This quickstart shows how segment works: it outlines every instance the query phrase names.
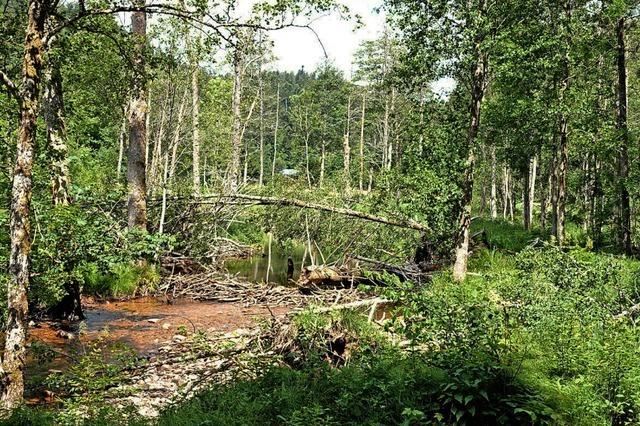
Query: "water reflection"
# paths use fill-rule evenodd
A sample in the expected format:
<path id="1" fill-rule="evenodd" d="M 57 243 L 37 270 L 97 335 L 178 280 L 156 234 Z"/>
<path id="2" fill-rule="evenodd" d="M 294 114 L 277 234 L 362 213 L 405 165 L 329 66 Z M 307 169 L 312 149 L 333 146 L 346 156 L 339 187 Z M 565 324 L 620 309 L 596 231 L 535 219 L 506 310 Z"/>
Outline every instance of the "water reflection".
<path id="1" fill-rule="evenodd" d="M 250 281 L 257 282 L 268 282 L 283 285 L 289 285 L 295 282 L 299 278 L 301 270 L 304 266 L 311 264 L 311 260 L 308 251 L 304 245 L 297 245 L 292 248 L 286 248 L 274 242 L 271 248 L 271 259 L 269 260 L 269 250 L 266 244 L 262 251 L 252 257 L 245 259 L 236 259 L 228 260 L 225 265 L 230 273 L 235 274 Z M 312 255 L 317 258 L 315 250 Z M 269 270 L 269 263 L 272 265 Z"/>

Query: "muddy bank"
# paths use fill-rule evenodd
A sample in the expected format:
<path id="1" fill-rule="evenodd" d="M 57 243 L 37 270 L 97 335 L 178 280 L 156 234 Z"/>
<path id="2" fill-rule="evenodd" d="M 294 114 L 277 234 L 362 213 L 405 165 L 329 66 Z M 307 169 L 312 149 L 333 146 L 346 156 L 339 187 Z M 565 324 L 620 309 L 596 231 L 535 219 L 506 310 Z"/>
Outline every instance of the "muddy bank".
<path id="1" fill-rule="evenodd" d="M 176 335 L 186 334 L 190 335 L 197 331 L 208 334 L 231 332 L 235 330 L 254 327 L 259 320 L 283 315 L 291 309 L 283 307 L 246 306 L 240 303 L 199 302 L 186 299 L 175 299 L 169 303 L 163 298 L 144 298 L 134 300 L 110 302 L 98 302 L 88 298 L 84 302 L 86 320 L 77 323 L 59 322 L 48 322 L 32 323 L 28 333 L 30 348 L 26 372 L 28 383 L 27 400 L 33 404 L 51 402 L 46 400 L 47 393 L 42 385 L 42 380 L 51 373 L 65 371 L 72 362 L 89 350 L 91 343 L 100 339 L 103 347 L 125 345 L 133 350 L 142 358 L 149 358 L 160 348 L 173 342 Z"/>

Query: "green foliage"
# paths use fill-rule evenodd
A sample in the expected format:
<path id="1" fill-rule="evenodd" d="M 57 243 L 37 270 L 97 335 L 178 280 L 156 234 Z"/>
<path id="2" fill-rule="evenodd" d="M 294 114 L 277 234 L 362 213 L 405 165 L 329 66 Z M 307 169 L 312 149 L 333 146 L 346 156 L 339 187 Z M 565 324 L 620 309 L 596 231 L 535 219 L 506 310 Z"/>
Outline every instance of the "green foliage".
<path id="1" fill-rule="evenodd" d="M 536 241 L 536 239 L 542 240 L 546 237 L 545 233 L 538 229 L 531 231 L 524 230 L 521 225 L 501 220 L 489 220 L 480 218 L 472 222 L 472 231 L 475 232 L 485 231 L 489 248 L 515 253 L 519 252 Z"/>
<path id="2" fill-rule="evenodd" d="M 155 266 L 146 264 L 138 265 L 130 263 L 119 263 L 111 265 L 108 271 L 101 271 L 95 263 L 90 263 L 83 266 L 84 289 L 87 294 L 92 294 L 107 297 L 116 297 L 131 296 L 135 294 L 142 294 L 153 291 L 160 280 L 160 276 Z"/>
<path id="3" fill-rule="evenodd" d="M 68 284 L 77 284 L 90 294 L 119 297 L 125 295 L 130 295 L 139 290 L 151 290 L 158 283 L 159 275 L 154 266 L 160 253 L 171 248 L 175 240 L 172 236 L 142 233 L 135 231 L 130 232 L 122 230 L 118 222 L 109 216 L 96 211 L 82 209 L 78 205 L 53 207 L 48 204 L 35 203 L 36 209 L 35 231 L 32 252 L 33 275 L 29 297 L 31 305 L 37 310 L 46 310 L 56 305 L 67 293 Z M 8 259 L 7 245 L 4 250 L 0 251 L 0 257 Z M 1 275 L 1 279 L 7 279 L 7 275 Z"/>
<path id="4" fill-rule="evenodd" d="M 475 401 L 483 398 L 481 390 L 468 386 L 478 380 L 483 393 L 497 384 L 500 388 L 516 386 L 481 410 L 494 410 L 502 404 L 519 408 L 516 414 L 529 416 L 530 420 L 545 418 L 561 424 L 633 424 L 639 421 L 638 391 L 639 371 L 636 365 L 640 335 L 633 320 L 619 314 L 640 300 L 640 263 L 578 249 L 567 252 L 546 243 L 541 247 L 528 246 L 513 258 L 496 251 L 483 250 L 472 260 L 471 267 L 480 272 L 461 284 L 452 282 L 446 274 L 436 278 L 429 288 L 419 292 L 405 285 L 388 290 L 386 295 L 401 301 L 400 316 L 390 326 L 391 330 L 400 331 L 412 337 L 413 344 L 427 351 L 432 364 L 448 371 L 456 389 L 465 388 L 458 399 L 447 389 L 440 390 L 448 402 L 465 400 L 467 394 Z"/>
<path id="5" fill-rule="evenodd" d="M 228 424 L 292 425 L 315 424 L 329 425 L 392 424 L 542 424 L 549 418 L 544 405 L 518 387 L 500 387 L 498 378 L 493 386 L 489 383 L 497 374 L 480 368 L 461 371 L 443 369 L 433 366 L 429 360 L 418 356 L 407 356 L 392 351 L 361 359 L 339 370 L 334 370 L 325 366 L 297 371 L 284 368 L 274 368 L 255 381 L 237 382 L 228 387 L 215 387 L 191 401 L 164 413 L 159 422 L 160 425 Z"/>

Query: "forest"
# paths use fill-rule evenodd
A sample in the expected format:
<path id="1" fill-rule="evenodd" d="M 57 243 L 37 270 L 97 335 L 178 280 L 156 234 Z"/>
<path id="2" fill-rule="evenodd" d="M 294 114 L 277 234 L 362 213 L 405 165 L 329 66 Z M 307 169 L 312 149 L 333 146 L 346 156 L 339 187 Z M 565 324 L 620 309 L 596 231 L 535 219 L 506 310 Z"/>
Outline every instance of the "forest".
<path id="1" fill-rule="evenodd" d="M 640 33 L 640 0 L 1 0 L 0 29 L 0 259 L 0 425 L 640 425 L 640 218 Z M 349 67 L 337 62 L 326 38 L 337 26 L 348 25 L 351 36 L 369 30 L 349 55 Z M 293 47 L 300 34 L 307 34 L 323 55 L 310 67 Z M 283 66 L 281 43 L 300 66 Z"/>

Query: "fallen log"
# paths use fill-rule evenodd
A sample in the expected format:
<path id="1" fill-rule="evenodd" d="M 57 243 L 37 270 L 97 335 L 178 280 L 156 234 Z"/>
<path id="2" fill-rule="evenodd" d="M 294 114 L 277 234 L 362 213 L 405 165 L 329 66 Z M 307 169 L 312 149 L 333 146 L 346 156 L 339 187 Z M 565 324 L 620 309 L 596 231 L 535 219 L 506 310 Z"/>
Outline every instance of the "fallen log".
<path id="1" fill-rule="evenodd" d="M 299 286 L 303 287 L 311 285 L 315 285 L 338 284 L 354 278 L 352 274 L 344 273 L 346 272 L 334 266 L 320 265 L 315 266 L 307 266 L 303 268 L 297 283 Z"/>
<path id="2" fill-rule="evenodd" d="M 371 264 L 375 270 L 387 272 L 397 276 L 402 279 L 413 281 L 420 281 L 423 279 L 431 278 L 433 274 L 440 266 L 436 264 L 425 265 L 427 266 L 426 270 L 422 269 L 417 265 L 412 265 L 404 267 L 356 255 L 348 255 L 351 259 L 366 263 Z"/>
<path id="3" fill-rule="evenodd" d="M 288 199 L 273 197 L 242 194 L 214 194 L 207 196 L 203 196 L 195 198 L 173 197 L 169 201 L 178 201 L 185 200 L 192 204 L 208 204 L 207 200 L 217 200 L 217 203 L 224 203 L 228 200 L 242 200 L 249 201 L 254 205 L 267 205 L 286 206 L 323 211 L 342 215 L 352 217 L 396 227 L 411 229 L 423 232 L 430 232 L 429 227 L 416 221 L 407 218 L 397 219 L 391 219 L 347 208 L 336 207 L 313 203 L 295 199 Z"/>

